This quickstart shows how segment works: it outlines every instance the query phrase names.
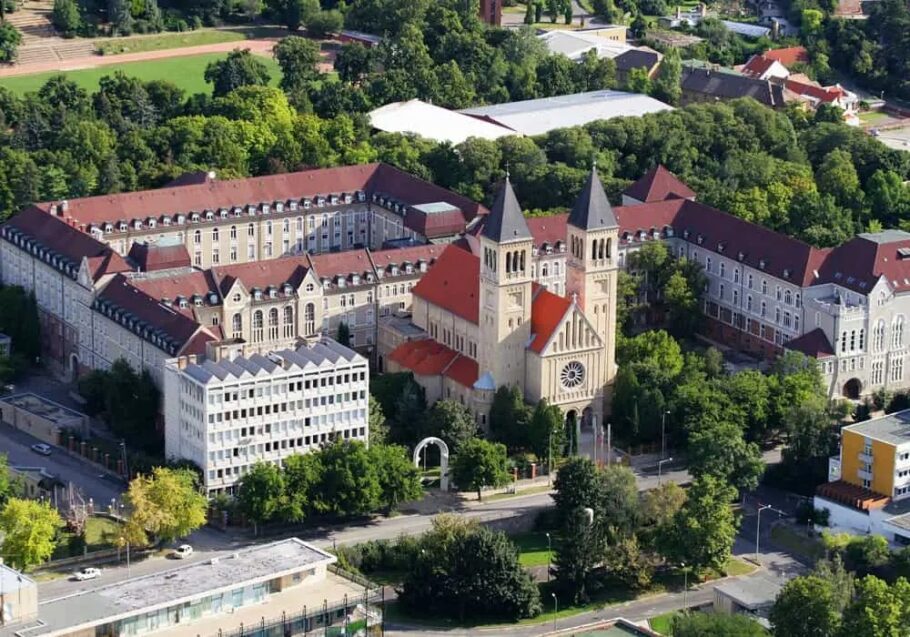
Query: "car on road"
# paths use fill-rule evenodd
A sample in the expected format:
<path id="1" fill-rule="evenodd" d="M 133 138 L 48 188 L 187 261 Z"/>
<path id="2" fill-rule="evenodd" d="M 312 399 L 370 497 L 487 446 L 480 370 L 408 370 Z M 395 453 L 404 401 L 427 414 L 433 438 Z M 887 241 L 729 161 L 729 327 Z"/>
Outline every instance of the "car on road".
<path id="1" fill-rule="evenodd" d="M 94 567 L 87 567 L 79 571 L 74 574 L 74 579 L 77 581 L 83 581 L 95 579 L 99 577 L 102 573 L 101 569 Z"/>
<path id="2" fill-rule="evenodd" d="M 52 449 L 50 445 L 43 443 L 37 443 L 31 446 L 31 450 L 41 455 L 50 456 L 52 452 Z"/>
<path id="3" fill-rule="evenodd" d="M 192 546 L 185 544 L 180 546 L 171 554 L 173 558 L 178 559 L 184 559 L 192 555 L 194 551 Z"/>

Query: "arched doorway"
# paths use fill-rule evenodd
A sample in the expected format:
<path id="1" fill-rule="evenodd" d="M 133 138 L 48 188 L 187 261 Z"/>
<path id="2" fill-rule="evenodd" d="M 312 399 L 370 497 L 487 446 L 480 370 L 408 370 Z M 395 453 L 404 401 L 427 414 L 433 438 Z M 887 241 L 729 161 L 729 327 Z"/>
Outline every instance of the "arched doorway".
<path id="1" fill-rule="evenodd" d="M 70 355 L 69 362 L 69 372 L 70 382 L 74 382 L 78 380 L 79 374 L 79 361 L 78 357 L 75 353 Z"/>
<path id="2" fill-rule="evenodd" d="M 448 468 L 449 450 L 447 444 L 441 439 L 434 437 L 428 437 L 419 442 L 414 451 L 413 456 L 413 461 L 416 467 L 420 468 L 420 454 L 429 444 L 434 444 L 440 449 L 440 489 L 444 492 L 448 490 Z"/>
<path id="3" fill-rule="evenodd" d="M 862 385 L 859 379 L 853 378 L 843 384 L 842 394 L 847 398 L 853 400 L 859 399 L 862 389 Z"/>
<path id="4" fill-rule="evenodd" d="M 571 409 L 566 412 L 565 423 L 565 436 L 567 443 L 567 450 L 570 455 L 576 455 L 578 452 L 579 441 L 581 434 L 581 424 L 577 410 Z"/>

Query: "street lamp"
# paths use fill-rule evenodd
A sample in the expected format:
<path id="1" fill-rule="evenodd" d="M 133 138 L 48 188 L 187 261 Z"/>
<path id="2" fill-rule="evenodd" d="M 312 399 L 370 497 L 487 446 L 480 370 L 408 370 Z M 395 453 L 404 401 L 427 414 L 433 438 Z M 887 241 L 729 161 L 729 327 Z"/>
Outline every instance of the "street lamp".
<path id="1" fill-rule="evenodd" d="M 546 536 L 548 544 L 548 553 L 547 576 L 547 582 L 550 583 L 551 561 L 552 557 L 551 546 L 551 535 L 547 531 Z"/>
<path id="2" fill-rule="evenodd" d="M 755 560 L 757 564 L 760 564 L 759 559 L 760 526 L 760 517 L 763 510 L 771 509 L 781 515 L 786 515 L 785 513 L 775 508 L 772 505 L 768 504 L 766 505 L 759 506 L 757 514 L 756 531 L 756 539 Z"/>
<path id="3" fill-rule="evenodd" d="M 688 608 L 687 598 L 688 588 L 687 577 L 688 573 L 688 569 L 686 566 L 685 562 L 681 562 L 681 567 L 683 568 L 684 576 L 684 612 L 687 612 Z"/>
<path id="4" fill-rule="evenodd" d="M 554 615 L 553 626 L 553 630 L 555 633 L 557 629 L 557 625 L 558 617 L 557 619 L 558 611 L 558 601 L 555 593 L 551 593 L 554 603 Z"/>
<path id="5" fill-rule="evenodd" d="M 658 485 L 661 486 L 662 476 L 662 465 L 667 462 L 670 462 L 674 459 L 671 457 L 663 460 L 659 460 L 658 465 Z"/>
<path id="6" fill-rule="evenodd" d="M 669 410 L 665 410 L 662 415 L 661 438 L 662 442 L 661 445 L 661 458 L 666 458 L 666 430 L 665 432 L 666 416 L 670 414 Z"/>

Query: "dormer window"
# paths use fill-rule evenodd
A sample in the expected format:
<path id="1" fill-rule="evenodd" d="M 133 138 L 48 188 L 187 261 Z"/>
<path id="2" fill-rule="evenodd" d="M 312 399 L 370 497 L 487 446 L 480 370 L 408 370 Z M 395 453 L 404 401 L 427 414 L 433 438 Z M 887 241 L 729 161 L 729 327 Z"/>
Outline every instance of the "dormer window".
<path id="1" fill-rule="evenodd" d="M 310 209 L 312 203 L 310 199 L 304 199 L 303 201 L 303 205 L 304 209 Z"/>
<path id="2" fill-rule="evenodd" d="M 359 285 L 360 283 L 360 275 L 356 274 L 355 273 L 352 277 L 352 285 Z"/>
<path id="3" fill-rule="evenodd" d="M 214 220 L 214 212 L 209 210 L 205 212 L 205 220 L 210 221 Z"/>
<path id="4" fill-rule="evenodd" d="M 181 296 L 177 298 L 179 307 L 182 308 L 187 308 L 188 304 L 186 298 Z"/>
<path id="5" fill-rule="evenodd" d="M 177 223 L 181 225 L 185 223 L 186 219 L 185 215 L 181 214 L 178 214 L 176 219 Z"/>
<path id="6" fill-rule="evenodd" d="M 788 269 L 784 269 L 783 272 L 783 277 L 789 279 L 790 277 L 790 270 Z"/>
<path id="7" fill-rule="evenodd" d="M 212 305 L 216 305 L 218 300 L 218 298 L 216 294 L 213 293 L 209 295 L 209 303 Z"/>
<path id="8" fill-rule="evenodd" d="M 276 214 L 277 213 L 282 213 L 284 210 L 284 204 L 281 202 L 276 202 L 275 207 Z"/>
<path id="9" fill-rule="evenodd" d="M 242 216 L 242 208 L 238 207 L 234 207 L 233 209 L 233 213 L 234 217 L 238 217 Z"/>
<path id="10" fill-rule="evenodd" d="M 118 230 L 122 232 L 123 232 L 127 231 L 128 227 L 127 223 L 125 222 L 120 222 L 118 225 Z"/>
<path id="11" fill-rule="evenodd" d="M 687 228 L 685 231 L 684 229 L 683 235 L 684 239 L 688 239 L 690 235 L 690 232 Z"/>
<path id="12" fill-rule="evenodd" d="M 262 292 L 258 288 L 254 288 L 253 293 L 254 299 L 257 300 L 261 300 L 262 296 Z"/>
<path id="13" fill-rule="evenodd" d="M 363 202 L 366 200 L 366 196 L 364 192 L 361 191 L 357 193 L 357 197 L 359 202 Z"/>
<path id="14" fill-rule="evenodd" d="M 349 204 L 352 203 L 352 198 L 350 194 L 345 194 L 344 197 L 344 202 L 345 204 Z"/>
<path id="15" fill-rule="evenodd" d="M 256 206 L 250 204 L 247 208 L 247 212 L 248 216 L 255 216 L 256 214 Z"/>
<path id="16" fill-rule="evenodd" d="M 410 264 L 406 264 L 405 267 L 405 271 L 408 275 L 409 274 L 413 273 L 413 266 Z"/>
<path id="17" fill-rule="evenodd" d="M 166 217 L 162 218 L 162 224 L 165 226 L 170 226 L 171 224 L 171 218 L 169 217 Z"/>
<path id="18" fill-rule="evenodd" d="M 151 228 L 155 228 L 156 226 L 156 219 L 150 217 L 147 221 L 147 225 Z"/>
<path id="19" fill-rule="evenodd" d="M 698 245 L 702 245 L 704 241 L 704 236 L 699 234 L 697 237 L 697 243 Z"/>
<path id="20" fill-rule="evenodd" d="M 423 260 L 422 260 L 418 262 L 419 271 L 422 272 L 426 272 L 427 268 L 427 262 Z"/>
<path id="21" fill-rule="evenodd" d="M 298 209 L 298 202 L 292 200 L 289 204 L 289 208 L 291 212 L 296 212 Z"/>
<path id="22" fill-rule="evenodd" d="M 374 277 L 372 273 L 369 273 L 366 275 L 367 281 L 372 283 L 374 281 Z"/>
<path id="23" fill-rule="evenodd" d="M 289 284 L 284 284 L 283 289 L 283 293 L 288 296 L 290 296 L 291 295 L 293 290 L 291 285 Z"/>
<path id="24" fill-rule="evenodd" d="M 320 196 L 316 197 L 316 202 L 317 206 L 321 207 L 325 206 L 326 201 L 324 197 Z"/>
<path id="25" fill-rule="evenodd" d="M 664 229 L 664 233 L 666 237 L 670 238 L 674 236 L 674 231 L 672 227 L 668 226 L 667 225 Z"/>
<path id="26" fill-rule="evenodd" d="M 219 216 L 222 220 L 228 217 L 228 210 L 223 208 L 219 210 Z"/>
<path id="27" fill-rule="evenodd" d="M 390 269 L 391 274 L 394 276 L 399 274 L 399 269 L 397 265 L 393 264 Z"/>
<path id="28" fill-rule="evenodd" d="M 198 295 L 194 295 L 193 299 L 194 305 L 198 307 L 202 306 L 203 302 L 202 297 Z"/>
<path id="29" fill-rule="evenodd" d="M 719 253 L 723 253 L 725 249 L 725 243 L 721 242 L 719 242 L 717 248 L 717 249 Z"/>
<path id="30" fill-rule="evenodd" d="M 276 298 L 277 294 L 277 290 L 273 287 L 270 287 L 268 291 L 269 297 L 272 298 Z"/>
<path id="31" fill-rule="evenodd" d="M 744 252 L 740 251 L 737 256 L 738 261 L 742 262 L 744 260 L 745 256 Z"/>
<path id="32" fill-rule="evenodd" d="M 763 270 L 764 270 L 766 266 L 766 262 L 765 259 L 760 259 L 759 262 L 759 268 Z"/>
<path id="33" fill-rule="evenodd" d="M 142 228 L 142 221 L 140 220 L 136 220 L 133 222 L 134 228 L 135 229 L 137 229 L 138 230 Z"/>
<path id="34" fill-rule="evenodd" d="M 337 205 L 339 201 L 337 195 L 331 195 L 329 199 L 331 205 Z"/>
<path id="35" fill-rule="evenodd" d="M 346 280 L 344 276 L 340 275 L 337 277 L 336 284 L 337 286 L 342 288 L 346 286 Z"/>
<path id="36" fill-rule="evenodd" d="M 269 214 L 271 209 L 270 205 L 268 204 L 262 204 L 261 208 L 262 210 L 262 214 Z"/>
<path id="37" fill-rule="evenodd" d="M 195 213 L 192 213 L 190 218 L 191 222 L 195 223 L 199 222 L 200 218 L 200 214 L 193 212 Z"/>

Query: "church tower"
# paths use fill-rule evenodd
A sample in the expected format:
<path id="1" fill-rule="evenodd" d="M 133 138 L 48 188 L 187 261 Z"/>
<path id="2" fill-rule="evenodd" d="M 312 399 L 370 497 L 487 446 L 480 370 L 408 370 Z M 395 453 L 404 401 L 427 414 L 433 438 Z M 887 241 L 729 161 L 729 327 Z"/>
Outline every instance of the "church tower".
<path id="1" fill-rule="evenodd" d="M 481 257 L 479 306 L 479 375 L 490 374 L 495 386 L 512 385 L 524 387 L 526 348 L 530 338 L 532 289 L 531 271 L 533 239 L 508 177 L 505 181 L 484 224 L 480 237 Z"/>
<path id="2" fill-rule="evenodd" d="M 578 303 L 605 343 L 605 381 L 610 385 L 615 375 L 616 300 L 618 271 L 617 259 L 618 239 L 618 224 L 595 168 L 591 172 L 570 213 L 567 227 L 569 254 L 567 284 L 567 293 L 577 295 Z"/>

